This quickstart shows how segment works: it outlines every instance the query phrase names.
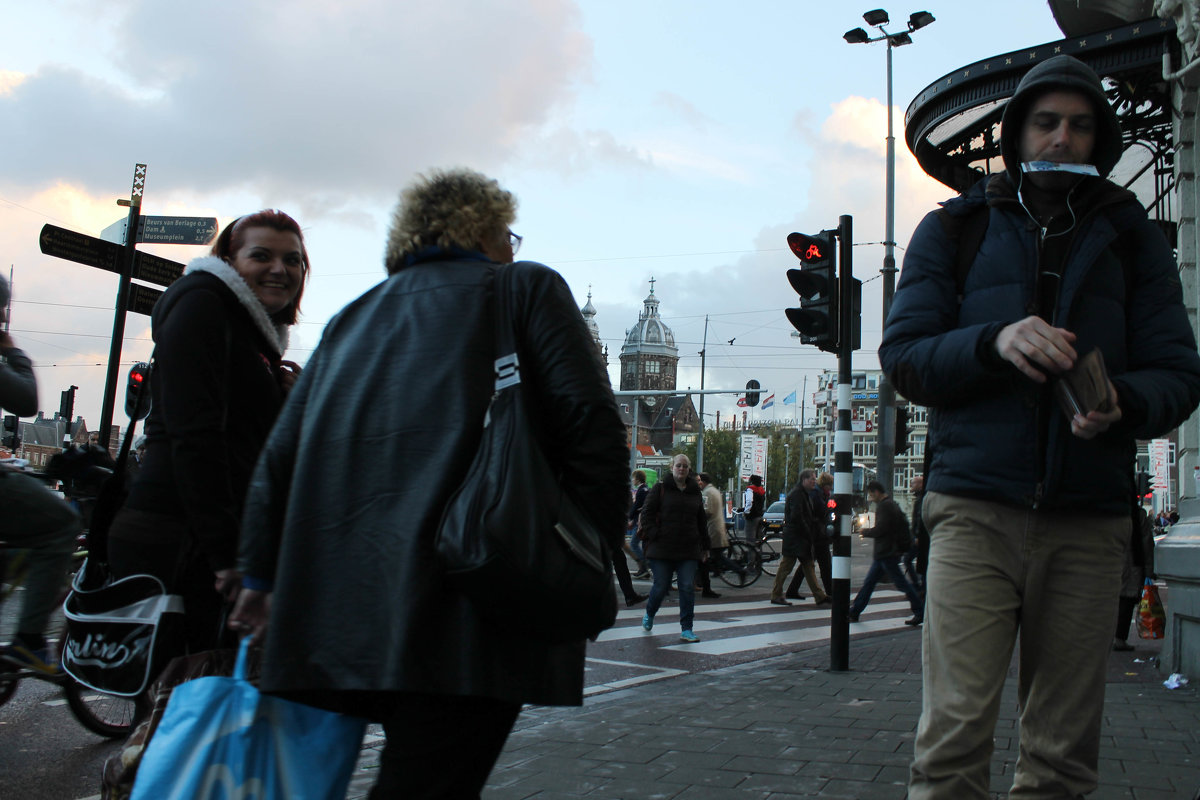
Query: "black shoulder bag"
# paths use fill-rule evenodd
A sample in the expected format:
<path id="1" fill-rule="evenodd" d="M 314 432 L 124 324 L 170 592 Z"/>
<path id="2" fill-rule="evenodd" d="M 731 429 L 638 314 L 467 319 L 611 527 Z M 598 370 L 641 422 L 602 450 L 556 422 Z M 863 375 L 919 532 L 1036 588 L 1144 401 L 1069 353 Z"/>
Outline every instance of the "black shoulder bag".
<path id="1" fill-rule="evenodd" d="M 484 428 L 479 448 L 462 485 L 455 491 L 443 513 L 435 539 L 435 549 L 448 584 L 471 600 L 480 614 L 494 619 L 499 626 L 551 644 L 592 639 L 615 622 L 617 608 L 610 547 L 594 524 L 584 516 L 564 490 L 564 477 L 545 456 L 535 425 L 531 422 L 514 334 L 512 267 L 498 268 L 493 279 L 496 353 L 494 393 L 483 421 Z"/>

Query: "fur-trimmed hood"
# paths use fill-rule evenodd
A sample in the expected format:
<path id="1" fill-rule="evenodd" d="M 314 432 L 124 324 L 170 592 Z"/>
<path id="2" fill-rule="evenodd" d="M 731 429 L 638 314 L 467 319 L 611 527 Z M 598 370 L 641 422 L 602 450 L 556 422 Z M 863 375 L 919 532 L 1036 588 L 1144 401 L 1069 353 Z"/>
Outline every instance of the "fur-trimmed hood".
<path id="1" fill-rule="evenodd" d="M 289 325 L 273 323 L 261 302 L 245 281 L 235 269 L 222 259 L 210 255 L 191 260 L 184 270 L 185 275 L 196 272 L 208 273 L 221 280 L 234 294 L 247 311 L 255 325 L 263 334 L 268 343 L 277 349 L 277 355 L 281 356 L 286 352 L 289 341 Z"/>

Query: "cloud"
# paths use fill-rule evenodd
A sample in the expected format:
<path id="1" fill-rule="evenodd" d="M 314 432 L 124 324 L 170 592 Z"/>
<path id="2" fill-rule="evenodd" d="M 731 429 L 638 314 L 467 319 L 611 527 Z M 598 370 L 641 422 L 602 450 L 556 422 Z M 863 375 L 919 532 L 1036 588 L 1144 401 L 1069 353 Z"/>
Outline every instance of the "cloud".
<path id="1" fill-rule="evenodd" d="M 703 131 L 710 127 L 714 121 L 707 115 L 702 112 L 693 104 L 679 95 L 668 91 L 659 91 L 654 98 L 654 104 L 666 109 L 698 131 Z"/>
<path id="2" fill-rule="evenodd" d="M 91 191 L 111 190 L 104 166 L 114 161 L 147 162 L 154 171 L 177 170 L 179 184 L 204 193 L 250 188 L 266 197 L 307 198 L 318 208 L 360 204 L 364 196 L 389 199 L 412 173 L 432 165 L 465 163 L 485 169 L 501 162 L 556 105 L 570 99 L 572 80 L 589 67 L 591 42 L 581 31 L 576 6 L 567 0 L 480 0 L 422 4 L 369 0 L 304 0 L 288 4 L 218 0 L 193 15 L 164 14 L 153 0 L 118 0 L 110 4 L 112 38 L 108 60 L 124 70 L 123 81 L 100 80 L 73 65 L 45 65 L 20 81 L 0 81 L 1 147 L 6 154 L 6 180 L 36 186 L 68 175 Z"/>
<path id="3" fill-rule="evenodd" d="M 0 70 L 0 96 L 9 95 L 26 80 L 27 76 L 20 72 L 4 70 Z"/>

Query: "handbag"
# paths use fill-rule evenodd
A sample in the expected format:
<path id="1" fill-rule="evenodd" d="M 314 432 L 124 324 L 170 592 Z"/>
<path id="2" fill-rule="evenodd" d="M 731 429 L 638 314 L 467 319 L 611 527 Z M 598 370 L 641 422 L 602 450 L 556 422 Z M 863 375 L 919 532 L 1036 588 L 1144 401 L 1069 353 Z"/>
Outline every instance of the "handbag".
<path id="1" fill-rule="evenodd" d="M 1165 613 L 1158 590 L 1150 578 L 1145 580 L 1142 596 L 1139 604 L 1137 618 L 1138 637 L 1145 639 L 1162 639 L 1165 634 Z"/>
<path id="2" fill-rule="evenodd" d="M 513 266 L 498 269 L 493 279 L 496 357 L 494 392 L 484 417 L 481 443 L 465 478 L 446 506 L 433 542 L 446 582 L 471 600 L 478 611 L 503 627 L 551 644 L 594 638 L 614 623 L 617 610 L 610 543 L 564 491 L 564 478 L 546 457 L 531 419 L 515 341 L 511 308 Z"/>
<path id="3" fill-rule="evenodd" d="M 128 576 L 114 582 L 107 566 L 107 542 L 109 529 L 127 496 L 126 468 L 137 422 L 148 413 L 150 363 L 130 408 L 130 421 L 115 467 L 102 486 L 93 510 L 87 534 L 88 556 L 74 576 L 63 607 L 67 623 L 62 646 L 62 668 L 78 682 L 100 692 L 122 696 L 137 696 L 166 663 L 166 654 L 178 651 L 183 632 L 183 596 L 168 594 L 160 578 L 147 574 Z"/>
<path id="4" fill-rule="evenodd" d="M 183 628 L 184 603 L 181 596 L 167 593 L 161 580 L 149 574 L 135 575 L 110 582 L 106 574 L 99 578 L 92 577 L 103 570 L 89 558 L 75 575 L 63 609 L 68 624 L 62 648 L 62 668 L 79 683 L 101 692 L 122 696 L 140 695 L 165 664 L 167 654 L 177 651 Z M 98 582 L 100 588 L 87 588 Z"/>
<path id="5" fill-rule="evenodd" d="M 157 730 L 144 751 L 131 796 L 132 800 L 193 800 L 197 798 L 250 798 L 257 800 L 321 800 L 344 797 L 357 759 L 366 721 L 260 693 L 246 678 L 249 638 L 242 639 L 232 677 L 203 677 L 185 682 L 174 689 Z"/>

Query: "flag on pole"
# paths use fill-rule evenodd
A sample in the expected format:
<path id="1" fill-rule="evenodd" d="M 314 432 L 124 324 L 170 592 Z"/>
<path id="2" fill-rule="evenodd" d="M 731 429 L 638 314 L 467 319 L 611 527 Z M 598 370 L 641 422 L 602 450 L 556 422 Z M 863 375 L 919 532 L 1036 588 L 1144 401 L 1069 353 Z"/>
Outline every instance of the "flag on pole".
<path id="1" fill-rule="evenodd" d="M 774 403 L 774 399 L 775 395 L 772 393 L 763 401 L 762 405 L 762 409 L 766 409 L 771 407 Z"/>
<path id="2" fill-rule="evenodd" d="M 796 390 L 784 397 L 782 403 L 785 405 L 794 405 L 797 399 L 797 395 Z"/>

